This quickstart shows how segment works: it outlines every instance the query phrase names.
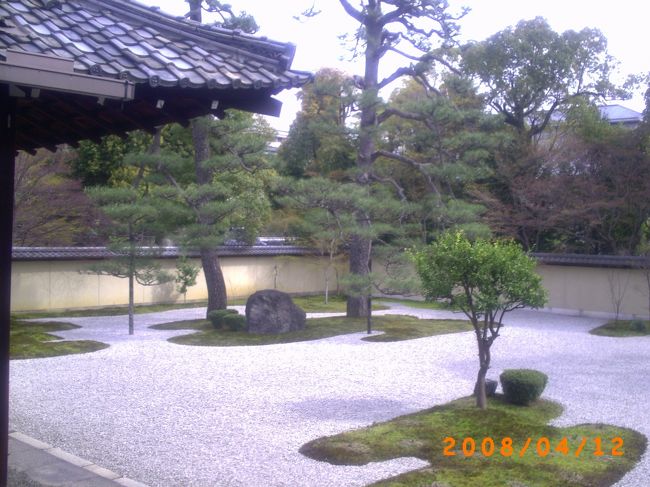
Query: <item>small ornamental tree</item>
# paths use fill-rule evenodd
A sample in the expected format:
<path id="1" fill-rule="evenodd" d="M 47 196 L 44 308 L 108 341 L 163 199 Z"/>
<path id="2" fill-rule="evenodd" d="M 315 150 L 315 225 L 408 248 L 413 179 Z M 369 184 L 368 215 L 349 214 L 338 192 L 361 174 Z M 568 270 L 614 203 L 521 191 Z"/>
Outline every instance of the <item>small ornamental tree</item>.
<path id="1" fill-rule="evenodd" d="M 129 335 L 134 335 L 134 288 L 135 282 L 143 286 L 151 286 L 168 282 L 173 279 L 172 275 L 162 270 L 155 258 L 161 253 L 159 247 L 153 243 L 160 232 L 159 221 L 161 203 L 149 195 L 145 195 L 133 187 L 95 187 L 85 190 L 91 199 L 98 205 L 111 222 L 105 229 L 109 242 L 107 249 L 113 254 L 111 258 L 89 267 L 84 273 L 104 275 L 128 279 L 128 323 Z"/>
<path id="2" fill-rule="evenodd" d="M 178 261 L 176 267 L 176 275 L 174 280 L 177 285 L 177 291 L 181 294 L 183 294 L 184 299 L 184 303 L 186 303 L 186 295 L 189 287 L 196 285 L 198 276 L 200 269 L 189 261 L 186 256 L 182 256 Z"/>
<path id="3" fill-rule="evenodd" d="M 490 347 L 499 334 L 505 313 L 524 307 L 540 308 L 546 301 L 546 293 L 541 284 L 541 278 L 535 271 L 535 263 L 516 243 L 509 241 L 489 241 L 482 239 L 471 241 L 461 232 L 453 233 L 447 232 L 426 248 L 412 254 L 427 299 L 447 298 L 465 313 L 473 325 L 477 341 L 480 366 L 474 391 L 479 409 L 486 409 L 485 377 L 490 365 Z"/>

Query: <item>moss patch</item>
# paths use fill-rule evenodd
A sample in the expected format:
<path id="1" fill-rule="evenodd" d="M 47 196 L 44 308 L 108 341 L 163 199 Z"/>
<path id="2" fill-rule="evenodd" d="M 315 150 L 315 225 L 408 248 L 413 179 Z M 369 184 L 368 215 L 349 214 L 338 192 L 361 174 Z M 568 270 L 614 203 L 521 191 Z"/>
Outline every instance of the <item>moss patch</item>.
<path id="1" fill-rule="evenodd" d="M 116 316 L 128 314 L 128 306 L 113 306 L 107 307 L 88 309 L 62 310 L 41 312 L 16 312 L 15 316 L 22 319 L 43 318 L 68 317 Z M 149 305 L 135 305 L 135 314 L 141 314 L 161 312 L 178 309 L 203 307 L 207 306 L 207 301 L 200 301 L 202 302 L 161 304 Z"/>
<path id="2" fill-rule="evenodd" d="M 98 308 L 77 310 L 63 310 L 40 312 L 21 312 L 15 313 L 17 317 L 24 319 L 62 317 L 82 317 L 128 315 L 128 306 L 113 306 Z M 292 297 L 295 303 L 308 313 L 315 312 L 346 312 L 346 298 L 338 295 L 331 296 L 326 304 L 323 295 L 315 295 L 313 296 L 302 296 Z M 136 305 L 134 314 L 154 313 L 178 309 L 207 307 L 207 300 L 188 303 L 177 303 L 146 305 Z M 246 299 L 229 300 L 229 306 L 246 305 Z M 373 310 L 381 310 L 388 309 L 388 306 L 373 302 Z"/>
<path id="3" fill-rule="evenodd" d="M 12 319 L 10 331 L 10 359 L 21 359 L 42 358 L 73 354 L 86 353 L 100 350 L 110 346 L 100 342 L 87 340 L 67 341 L 53 341 L 61 338 L 50 333 L 52 332 L 74 329 L 79 327 L 70 323 L 54 322 L 41 322 L 37 323 L 27 322 Z"/>
<path id="4" fill-rule="evenodd" d="M 438 310 L 455 311 L 459 311 L 459 309 L 445 302 L 439 301 L 433 301 L 415 300 L 405 299 L 383 298 L 377 298 L 377 301 L 384 303 L 393 303 L 402 305 L 418 309 L 429 309 Z"/>
<path id="5" fill-rule="evenodd" d="M 338 312 L 342 313 L 346 312 L 347 301 L 345 296 L 339 295 L 330 295 L 326 304 L 324 295 L 310 295 L 308 296 L 292 296 L 293 302 L 307 313 L 328 312 L 334 313 Z M 235 300 L 229 300 L 229 306 L 246 305 L 246 299 L 237 299 Z M 381 310 L 388 309 L 388 306 L 378 303 L 377 300 L 373 300 L 373 310 Z"/>
<path id="6" fill-rule="evenodd" d="M 646 336 L 650 335 L 650 321 L 646 320 L 621 320 L 617 321 L 613 320 L 597 328 L 590 330 L 590 333 L 594 335 L 616 337 L 631 337 Z M 640 321 L 645 324 L 645 331 L 641 330 L 638 330 L 634 324 Z"/>
<path id="7" fill-rule="evenodd" d="M 378 482 L 372 486 L 411 487 L 422 486 L 475 487 L 527 486 L 550 487 L 560 485 L 571 487 L 604 486 L 612 485 L 638 462 L 647 446 L 647 438 L 634 430 L 599 424 L 586 424 L 565 428 L 557 428 L 546 423 L 560 414 L 563 408 L 557 403 L 540 400 L 527 407 L 510 405 L 499 395 L 489 399 L 488 410 L 477 410 L 474 397 L 464 398 L 420 412 L 337 435 L 318 439 L 304 445 L 300 451 L 310 458 L 340 465 L 359 465 L 403 457 L 416 457 L 429 462 L 431 466 Z M 547 437 L 551 446 L 550 453 L 544 457 L 537 454 L 536 443 L 540 437 Z M 469 436 L 476 442 L 476 452 L 471 456 L 464 456 L 461 443 Z M 508 457 L 501 455 L 501 440 L 507 437 L 512 439 L 515 453 Z M 489 437 L 495 441 L 494 453 L 487 457 L 481 453 L 481 441 Z M 612 440 L 615 436 L 623 439 L 622 456 L 612 456 Z M 446 437 L 455 438 L 455 444 L 448 450 L 456 456 L 443 456 Z M 596 456 L 594 438 L 601 437 L 604 456 Z M 587 444 L 578 458 L 574 455 L 583 438 L 588 438 Z M 532 440 L 531 445 L 521 458 L 519 454 L 529 436 Z M 564 437 L 569 449 L 566 455 L 556 447 L 562 443 Z M 489 451 L 489 441 L 484 447 Z"/>
<path id="8" fill-rule="evenodd" d="M 215 330 L 207 320 L 192 320 L 155 325 L 150 328 L 161 330 L 178 330 L 183 329 L 196 330 L 197 333 L 170 338 L 170 342 L 187 345 L 210 346 L 237 346 L 288 343 L 320 339 L 340 335 L 366 331 L 366 318 L 327 317 L 323 318 L 308 319 L 304 330 L 278 335 L 258 335 L 245 332 L 236 332 L 220 330 Z M 385 331 L 385 335 L 372 335 L 363 339 L 369 341 L 399 341 L 441 334 L 473 330 L 468 321 L 452 320 L 421 320 L 414 317 L 402 315 L 386 315 L 373 317 L 373 330 Z"/>

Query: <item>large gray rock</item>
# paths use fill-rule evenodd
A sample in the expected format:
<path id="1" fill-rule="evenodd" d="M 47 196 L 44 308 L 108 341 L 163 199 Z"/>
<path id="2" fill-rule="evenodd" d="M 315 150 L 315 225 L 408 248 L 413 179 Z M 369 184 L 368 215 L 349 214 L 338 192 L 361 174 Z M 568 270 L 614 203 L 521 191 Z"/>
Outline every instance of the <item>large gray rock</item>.
<path id="1" fill-rule="evenodd" d="M 250 296 L 247 302 L 245 310 L 249 333 L 270 334 L 276 334 L 305 329 L 306 313 L 292 301 L 291 297 L 287 294 L 276 290 L 263 290 L 257 292 Z"/>

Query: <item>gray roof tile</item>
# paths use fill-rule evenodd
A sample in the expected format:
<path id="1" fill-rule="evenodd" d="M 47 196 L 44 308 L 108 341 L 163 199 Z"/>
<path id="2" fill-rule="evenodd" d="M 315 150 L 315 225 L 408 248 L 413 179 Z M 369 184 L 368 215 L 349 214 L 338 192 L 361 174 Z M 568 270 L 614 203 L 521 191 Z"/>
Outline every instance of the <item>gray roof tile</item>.
<path id="1" fill-rule="evenodd" d="M 10 1 L 7 6 L 9 7 L 9 6 L 17 11 L 24 12 L 28 12 L 29 8 L 25 5 L 18 1 Z"/>
<path id="2" fill-rule="evenodd" d="M 105 259 L 117 256 L 105 247 L 14 247 L 12 251 L 12 257 L 14 261 L 59 260 Z M 251 246 L 241 245 L 226 245 L 217 247 L 218 255 L 223 256 L 304 255 L 316 254 L 315 250 L 310 248 L 290 245 L 255 245 Z M 184 254 L 176 247 L 165 247 L 155 249 L 156 255 L 162 258 L 177 258 Z M 197 252 L 190 251 L 186 253 L 190 257 L 199 257 Z"/>
<path id="3" fill-rule="evenodd" d="M 293 57 L 293 46 L 228 30 L 203 25 L 167 15 L 131 0 L 67 0 L 46 8 L 39 0 L 10 0 L 0 4 L 0 20 L 4 20 L 6 25 L 14 25 L 23 31 L 28 40 L 5 32 L 0 33 L 0 49 L 21 49 L 75 59 L 77 69 L 86 73 L 90 66 L 98 65 L 97 71 L 106 76 L 119 77 L 121 73 L 133 82 L 147 82 L 141 77 L 146 73 L 150 81 L 154 76 L 163 86 L 174 86 L 188 83 L 195 87 L 208 86 L 212 88 L 258 87 L 271 89 L 274 93 L 288 87 L 302 85 L 310 79 L 309 73 L 288 70 Z M 159 62 L 145 63 L 153 58 Z"/>
<path id="4" fill-rule="evenodd" d="M 543 264 L 552 265 L 580 266 L 589 267 L 637 268 L 648 268 L 650 265 L 650 258 L 642 256 L 595 255 L 577 254 L 532 253 L 531 256 L 535 258 L 539 262 Z"/>

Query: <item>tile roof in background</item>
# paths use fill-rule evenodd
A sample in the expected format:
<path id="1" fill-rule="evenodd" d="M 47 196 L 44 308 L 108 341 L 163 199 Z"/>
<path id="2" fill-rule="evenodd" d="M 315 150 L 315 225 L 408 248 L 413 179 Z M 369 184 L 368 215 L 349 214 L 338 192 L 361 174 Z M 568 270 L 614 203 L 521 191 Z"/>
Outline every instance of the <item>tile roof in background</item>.
<path id="1" fill-rule="evenodd" d="M 643 114 L 641 113 L 618 104 L 612 104 L 610 105 L 600 105 L 598 108 L 602 117 L 613 124 L 622 123 L 640 123 L 643 119 Z"/>
<path id="2" fill-rule="evenodd" d="M 641 256 L 596 255 L 574 254 L 533 253 L 532 252 L 531 257 L 535 258 L 539 263 L 547 265 L 581 266 L 586 267 L 634 268 L 650 268 L 650 258 Z"/>
<path id="3" fill-rule="evenodd" d="M 75 60 L 75 72 L 127 80 L 137 83 L 147 83 L 151 86 L 223 89 L 268 89 L 272 93 L 295 86 L 300 86 L 310 79 L 309 73 L 290 70 L 295 48 L 292 44 L 278 42 L 229 30 L 212 27 L 178 17 L 171 16 L 131 0 L 1 0 L 0 5 L 0 60 L 4 49 L 13 49 Z"/>
<path id="4" fill-rule="evenodd" d="M 650 268 L 650 258 L 635 256 L 590 255 L 572 254 L 532 253 L 531 256 L 541 264 L 590 267 L 631 268 Z M 18 261 L 59 260 L 90 260 L 111 258 L 115 255 L 105 247 L 14 247 L 12 252 L 13 260 Z M 258 244 L 254 245 L 226 245 L 218 247 L 219 256 L 240 256 L 313 255 L 318 252 L 312 248 L 287 244 L 283 245 L 271 244 Z M 179 247 L 167 247 L 157 248 L 159 258 L 175 258 L 182 256 Z M 190 251 L 186 254 L 190 257 L 198 257 L 199 253 Z"/>
<path id="5" fill-rule="evenodd" d="M 95 260 L 116 257 L 113 253 L 105 247 L 14 247 L 12 253 L 12 259 L 16 261 L 62 260 Z M 218 246 L 218 252 L 220 256 L 266 256 L 289 255 L 312 255 L 316 253 L 314 249 L 290 245 L 258 245 L 252 246 L 240 245 Z M 180 250 L 176 247 L 163 247 L 157 250 L 159 258 L 176 258 L 181 256 Z M 190 257 L 199 257 L 198 251 L 185 254 Z"/>

